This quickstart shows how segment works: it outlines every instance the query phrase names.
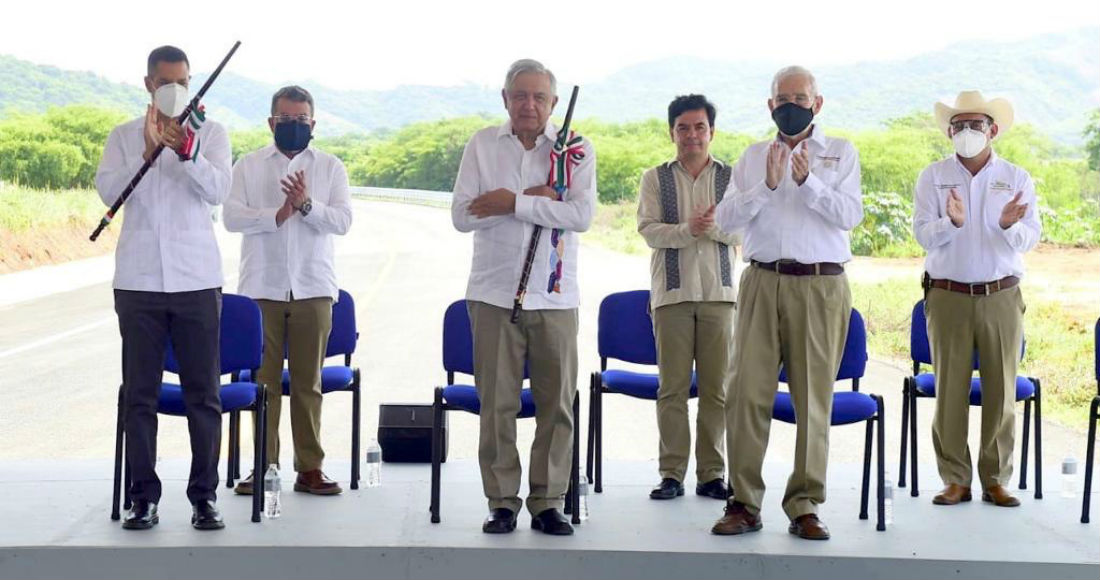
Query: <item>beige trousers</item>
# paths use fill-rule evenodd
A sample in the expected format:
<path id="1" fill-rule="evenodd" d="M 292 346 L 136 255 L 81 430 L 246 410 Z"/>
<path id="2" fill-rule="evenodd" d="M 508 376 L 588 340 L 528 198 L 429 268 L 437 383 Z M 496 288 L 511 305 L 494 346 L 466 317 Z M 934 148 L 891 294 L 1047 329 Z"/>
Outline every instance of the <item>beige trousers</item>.
<path id="1" fill-rule="evenodd" d="M 785 364 L 797 420 L 794 464 L 783 499 L 783 509 L 790 519 L 816 511 L 819 504 L 824 503 L 832 400 L 835 379 L 842 356 L 850 319 L 851 297 L 846 275 L 826 276 L 797 276 L 783 275 L 753 266 L 745 269 L 741 281 L 736 322 L 733 371 L 727 406 L 727 435 L 734 500 L 741 502 L 753 513 L 759 513 L 765 490 L 762 468 L 768 440 L 780 364 Z"/>
<path id="2" fill-rule="evenodd" d="M 507 508 L 517 513 L 523 504 L 518 496 L 522 473 L 516 442 L 516 416 L 521 407 L 520 398 L 526 359 L 536 410 L 536 429 L 530 457 L 529 490 L 526 507 L 533 516 L 549 508 L 563 509 L 571 472 L 574 430 L 573 401 L 577 386 L 578 361 L 577 348 L 578 310 L 523 310 L 517 324 L 510 323 L 511 310 L 469 300 L 468 307 L 473 330 L 475 383 L 481 404 L 479 452 L 479 461 L 484 490 L 490 509 Z"/>
<path id="3" fill-rule="evenodd" d="M 697 436 L 695 450 L 697 482 L 704 483 L 724 477 L 725 403 L 733 346 L 734 304 L 730 302 L 684 302 L 658 307 L 653 313 L 660 387 L 656 407 L 659 435 L 659 469 L 661 478 L 671 478 L 683 483 L 689 459 L 691 440 L 688 412 L 688 403 L 693 367 L 697 374 L 699 401 L 696 423 Z"/>

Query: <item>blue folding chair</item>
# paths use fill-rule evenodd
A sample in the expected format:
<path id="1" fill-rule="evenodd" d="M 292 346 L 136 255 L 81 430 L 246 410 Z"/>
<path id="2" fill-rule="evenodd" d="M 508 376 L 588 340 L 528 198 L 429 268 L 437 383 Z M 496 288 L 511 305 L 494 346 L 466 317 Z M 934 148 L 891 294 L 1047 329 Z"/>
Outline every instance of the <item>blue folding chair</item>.
<path id="1" fill-rule="evenodd" d="M 459 373 L 473 377 L 473 334 L 465 300 L 459 300 L 451 304 L 446 310 L 443 325 L 443 363 L 448 385 L 435 388 L 433 408 L 431 492 L 430 514 L 432 523 L 440 523 L 440 494 L 444 412 L 455 410 L 479 415 L 482 408 L 475 386 L 455 384 L 455 374 Z M 574 426 L 573 453 L 570 482 L 566 497 L 565 513 L 572 514 L 572 524 L 580 524 L 579 497 L 574 493 L 579 483 L 579 447 Z M 530 418 L 535 416 L 535 402 L 530 388 L 523 388 L 520 392 L 521 408 L 516 418 Z M 575 394 L 573 403 L 574 425 L 579 424 L 579 399 Z M 527 378 L 526 366 L 523 378 Z"/>
<path id="2" fill-rule="evenodd" d="M 910 349 L 913 366 L 913 375 L 904 378 L 898 487 L 905 487 L 907 448 L 908 443 L 911 474 L 910 496 L 915 497 L 919 496 L 917 454 L 917 398 L 935 398 L 935 373 L 921 373 L 922 365 L 933 365 L 927 331 L 927 325 L 924 308 L 925 302 L 921 299 L 913 308 L 911 320 Z M 1035 499 L 1042 499 L 1041 393 L 1041 384 L 1039 378 L 1017 376 L 1015 388 L 1015 401 L 1024 401 L 1024 411 L 1019 490 L 1027 489 L 1027 460 L 1031 420 L 1031 408 L 1033 401 L 1035 406 L 1034 423 L 1035 438 L 1034 457 L 1035 483 Z M 972 377 L 969 398 L 970 406 L 980 406 L 982 400 L 981 381 L 979 377 Z M 976 350 L 973 357 L 973 370 L 979 370 L 979 354 Z M 1021 359 L 1025 351 L 1026 340 L 1021 346 Z"/>
<path id="3" fill-rule="evenodd" d="M 647 289 L 609 294 L 600 304 L 598 319 L 598 350 L 600 358 L 600 371 L 592 373 L 590 381 L 590 415 L 588 433 L 586 470 L 589 481 L 594 481 L 594 492 L 602 494 L 602 416 L 603 394 L 619 394 L 641 399 L 654 401 L 658 400 L 659 378 L 657 373 L 642 373 L 618 369 L 608 370 L 608 360 L 613 359 L 632 364 L 656 366 L 657 360 L 653 323 L 649 310 L 650 293 Z M 694 372 L 688 398 L 696 398 L 698 394 L 697 380 Z"/>
<path id="4" fill-rule="evenodd" d="M 834 392 L 830 425 L 835 426 L 866 422 L 866 429 L 859 520 L 868 519 L 869 486 L 872 440 L 876 435 L 874 425 L 878 422 L 877 437 L 877 484 L 876 488 L 877 506 L 877 531 L 885 531 L 884 492 L 885 463 L 884 442 L 884 402 L 882 396 L 859 392 L 860 379 L 864 376 L 868 359 L 865 324 L 861 315 L 854 307 L 851 312 L 850 322 L 843 355 L 836 377 L 836 381 L 851 380 L 851 391 Z M 773 408 L 773 419 L 796 425 L 796 413 L 790 392 L 777 391 Z M 787 383 L 786 368 L 780 368 L 779 382 Z"/>
<path id="5" fill-rule="evenodd" d="M 351 365 L 352 356 L 355 351 L 359 334 L 357 330 L 354 299 L 346 290 L 339 290 L 339 296 L 332 308 L 332 325 L 327 344 L 325 358 L 343 356 L 344 360 L 343 365 L 323 366 L 321 370 L 321 386 L 323 395 L 333 392 L 348 392 L 352 393 L 351 474 L 351 489 L 358 489 L 360 477 L 361 390 L 360 369 Z M 290 396 L 290 374 L 288 369 L 284 369 L 282 376 L 282 396 Z M 242 380 L 248 381 L 251 377 L 250 371 L 242 371 L 240 375 Z M 239 431 L 234 438 L 233 444 L 239 447 Z M 239 463 L 234 467 L 236 477 L 240 477 Z"/>
<path id="6" fill-rule="evenodd" d="M 262 319 L 259 307 L 248 297 L 224 293 L 222 297 L 222 309 L 220 323 L 220 374 L 233 376 L 242 369 L 257 369 L 261 363 L 263 340 Z M 234 379 L 220 387 L 222 411 L 229 414 L 231 438 L 235 429 L 239 438 L 240 411 L 257 411 L 258 420 L 254 422 L 254 465 L 257 473 L 262 473 L 261 466 L 266 465 L 267 453 L 265 444 L 266 424 L 265 420 L 266 396 L 263 388 L 252 382 Z M 124 387 L 119 388 L 114 465 L 114 481 L 111 520 L 120 520 L 119 501 L 125 492 L 124 509 L 129 509 L 132 503 L 128 493 L 131 477 L 128 463 L 123 477 L 123 452 L 125 441 L 125 414 Z M 161 385 L 157 410 L 159 414 L 182 417 L 186 414 L 181 385 L 166 382 Z M 230 444 L 226 473 L 227 486 L 232 487 L 234 477 L 239 477 L 239 452 Z M 262 477 L 256 477 L 257 490 L 252 499 L 252 522 L 259 522 L 263 496 Z M 178 375 L 179 365 L 169 340 L 166 346 L 165 371 Z"/>
<path id="7" fill-rule="evenodd" d="M 1083 492 L 1081 523 L 1089 523 L 1090 502 L 1095 453 L 1096 433 L 1096 425 L 1100 417 L 1100 318 L 1098 318 L 1094 331 L 1094 353 L 1095 375 L 1097 383 L 1097 396 L 1093 398 L 1090 406 L 1088 439 L 1087 444 L 1084 487 Z"/>

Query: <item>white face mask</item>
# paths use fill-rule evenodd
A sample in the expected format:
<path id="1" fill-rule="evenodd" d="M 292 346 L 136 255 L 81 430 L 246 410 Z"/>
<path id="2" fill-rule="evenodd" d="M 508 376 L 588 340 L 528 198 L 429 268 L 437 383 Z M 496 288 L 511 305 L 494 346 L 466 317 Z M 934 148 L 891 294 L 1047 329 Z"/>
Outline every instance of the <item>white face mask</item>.
<path id="1" fill-rule="evenodd" d="M 981 153 L 985 148 L 987 144 L 987 138 L 985 134 L 968 128 L 956 133 L 952 138 L 953 144 L 956 151 L 961 157 L 969 159 L 974 157 Z"/>
<path id="2" fill-rule="evenodd" d="M 162 86 L 157 89 L 153 96 L 154 104 L 159 111 L 166 116 L 174 118 L 178 117 L 184 110 L 189 102 L 188 89 L 182 85 L 177 83 L 171 83 Z"/>

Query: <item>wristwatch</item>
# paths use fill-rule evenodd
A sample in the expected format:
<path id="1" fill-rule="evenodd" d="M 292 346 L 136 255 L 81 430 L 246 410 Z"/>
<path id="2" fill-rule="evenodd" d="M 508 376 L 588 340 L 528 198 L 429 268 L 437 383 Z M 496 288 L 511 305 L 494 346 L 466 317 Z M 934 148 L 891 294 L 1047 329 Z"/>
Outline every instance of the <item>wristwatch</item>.
<path id="1" fill-rule="evenodd" d="M 304 218 L 306 216 L 312 211 L 312 202 L 311 198 L 307 198 L 298 209 Z"/>

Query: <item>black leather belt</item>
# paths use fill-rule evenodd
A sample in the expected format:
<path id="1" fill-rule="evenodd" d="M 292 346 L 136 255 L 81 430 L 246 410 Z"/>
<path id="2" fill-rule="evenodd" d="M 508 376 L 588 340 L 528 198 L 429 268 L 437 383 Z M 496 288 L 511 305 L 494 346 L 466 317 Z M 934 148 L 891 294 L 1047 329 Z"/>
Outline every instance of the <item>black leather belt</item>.
<path id="1" fill-rule="evenodd" d="M 844 274 L 844 268 L 842 264 L 825 262 L 817 263 L 807 264 L 791 261 L 759 262 L 753 259 L 751 262 L 753 266 L 785 275 L 801 276 L 822 275 L 826 275 L 830 276 Z"/>
<path id="2" fill-rule="evenodd" d="M 1015 276 L 1008 276 L 999 280 L 983 283 L 964 283 L 946 279 L 932 279 L 925 274 L 924 285 L 925 289 L 934 288 L 960 293 L 967 294 L 971 296 L 988 296 L 997 292 L 1017 286 L 1021 280 Z"/>

